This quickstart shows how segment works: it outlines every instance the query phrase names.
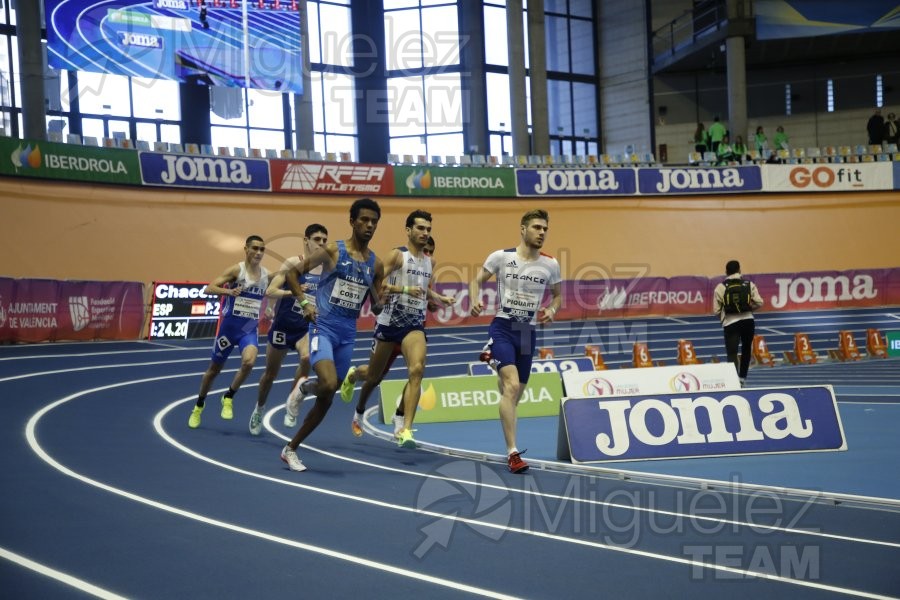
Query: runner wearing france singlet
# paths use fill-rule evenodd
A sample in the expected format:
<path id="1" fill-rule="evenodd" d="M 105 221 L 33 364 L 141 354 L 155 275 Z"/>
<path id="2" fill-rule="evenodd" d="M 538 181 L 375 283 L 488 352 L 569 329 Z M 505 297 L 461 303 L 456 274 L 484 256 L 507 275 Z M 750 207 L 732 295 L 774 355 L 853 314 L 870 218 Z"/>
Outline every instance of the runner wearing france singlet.
<path id="1" fill-rule="evenodd" d="M 275 304 L 275 310 L 267 309 L 267 315 L 275 316 L 268 332 L 268 340 L 265 369 L 259 380 L 257 402 L 250 417 L 249 430 L 253 436 L 261 433 L 264 407 L 273 384 L 290 349 L 296 349 L 299 355 L 299 364 L 296 370 L 293 384 L 286 400 L 285 413 L 285 425 L 294 428 L 302 396 L 295 392 L 299 382 L 306 379 L 310 372 L 308 341 L 309 322 L 304 315 L 303 307 L 307 304 L 314 302 L 315 292 L 321 273 L 321 267 L 301 276 L 300 282 L 306 293 L 303 298 L 295 298 L 285 277 L 307 257 L 327 243 L 327 229 L 319 224 L 310 224 L 304 232 L 304 254 L 288 258 L 271 280 L 266 294 L 270 299 L 270 305 Z"/>
<path id="2" fill-rule="evenodd" d="M 266 248 L 262 238 L 254 235 L 247 238 L 244 249 L 246 257 L 244 261 L 228 268 L 205 288 L 204 293 L 224 296 L 220 320 L 209 366 L 202 377 L 197 400 L 188 421 L 189 428 L 199 428 L 206 397 L 216 376 L 221 372 L 224 363 L 235 347 L 239 348 L 241 356 L 241 365 L 233 379 L 231 385 L 222 398 L 221 418 L 233 419 L 233 397 L 251 371 L 258 352 L 258 323 L 261 306 L 268 283 L 268 271 L 260 264 Z"/>
<path id="3" fill-rule="evenodd" d="M 318 286 L 316 303 L 306 303 L 303 307 L 306 318 L 314 322 L 310 332 L 311 363 L 317 377 L 316 381 L 308 380 L 299 386 L 303 394 L 315 394 L 316 400 L 294 437 L 282 450 L 281 458 L 293 472 L 307 469 L 296 453 L 296 448 L 319 424 L 327 413 L 339 384 L 349 368 L 351 355 L 356 334 L 356 322 L 366 296 L 370 295 L 375 303 L 380 297 L 384 276 L 384 265 L 367 246 L 377 227 L 381 212 L 377 203 L 367 197 L 353 202 L 350 211 L 351 236 L 347 239 L 329 243 L 308 257 L 288 275 L 287 279 L 294 295 L 299 298 L 305 294 L 297 277 L 322 265 L 323 273 Z"/>
<path id="4" fill-rule="evenodd" d="M 521 243 L 515 248 L 493 252 L 486 260 L 482 270 L 470 285 L 471 315 L 478 317 L 484 309 L 481 293 L 481 285 L 492 277 L 497 277 L 499 306 L 489 329 L 490 338 L 487 347 L 495 362 L 500 383 L 500 418 L 507 447 L 508 467 L 513 473 L 522 473 L 529 468 L 516 448 L 517 406 L 528 381 L 536 342 L 535 323 L 545 324 L 552 322 L 561 303 L 560 281 L 561 275 L 559 264 L 555 258 L 541 252 L 547 234 L 549 218 L 546 211 L 538 209 L 524 213 L 520 223 Z M 550 305 L 542 307 L 544 293 L 549 289 L 552 296 Z"/>
<path id="5" fill-rule="evenodd" d="M 399 446 L 411 449 L 417 447 L 412 435 L 412 425 L 419 400 L 426 359 L 426 336 L 423 328 L 428 301 L 446 306 L 454 303 L 454 298 L 437 294 L 433 289 L 433 265 L 431 256 L 424 251 L 432 228 L 432 215 L 424 210 L 415 210 L 406 217 L 407 246 L 394 248 L 385 262 L 386 284 L 382 287 L 386 298 L 384 310 L 378 315 L 372 351 L 366 370 L 366 376 L 351 424 L 351 430 L 357 438 L 363 434 L 361 423 L 368 398 L 381 381 L 399 349 L 407 363 L 408 380 L 393 418 L 395 436 Z M 353 386 L 342 385 L 341 394 L 345 401 L 352 400 Z"/>

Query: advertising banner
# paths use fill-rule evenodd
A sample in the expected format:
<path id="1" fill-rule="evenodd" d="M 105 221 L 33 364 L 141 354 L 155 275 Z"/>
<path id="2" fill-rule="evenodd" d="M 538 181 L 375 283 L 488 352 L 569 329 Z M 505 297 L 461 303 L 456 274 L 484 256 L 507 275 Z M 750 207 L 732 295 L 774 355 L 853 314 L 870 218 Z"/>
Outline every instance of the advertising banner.
<path id="1" fill-rule="evenodd" d="M 594 367 L 593 362 L 588 356 L 583 357 L 573 357 L 544 360 L 533 360 L 531 367 L 531 373 L 561 373 L 569 371 L 593 371 Z M 489 375 L 496 375 L 487 362 L 474 362 L 469 364 L 469 374 L 474 376 Z"/>
<path id="2" fill-rule="evenodd" d="M 832 386 L 801 387 L 672 394 L 642 395 L 606 399 L 586 398 L 567 398 L 563 400 L 562 417 L 571 460 L 576 463 L 607 461 L 661 459 L 757 454 L 847 450 L 847 446 Z"/>
<path id="3" fill-rule="evenodd" d="M 571 397 L 610 397 L 630 395 L 660 394 L 694 392 L 707 392 L 740 389 L 740 385 L 736 370 L 731 362 L 710 364 L 684 365 L 644 368 L 637 368 L 587 372 L 570 370 L 562 373 L 563 380 L 567 395 Z"/>
<path id="4" fill-rule="evenodd" d="M 888 331 L 885 332 L 888 356 L 893 357 L 900 357 L 900 331 Z"/>
<path id="5" fill-rule="evenodd" d="M 422 382 L 422 393 L 416 418 L 417 423 L 449 422 L 499 419 L 498 407 L 500 400 L 496 375 L 484 376 L 425 378 Z M 518 417 L 555 416 L 559 411 L 559 402 L 562 395 L 562 383 L 558 373 L 539 373 L 531 376 L 517 409 Z M 405 380 L 385 380 L 380 384 L 383 421 L 388 424 L 401 398 Z"/>
<path id="6" fill-rule="evenodd" d="M 133 340 L 140 338 L 144 317 L 143 283 L 137 282 L 59 281 L 55 280 L 0 278 L 0 342 L 38 342 L 68 340 Z"/>
<path id="7" fill-rule="evenodd" d="M 753 275 L 749 277 L 757 286 L 765 303 L 764 310 L 805 310 L 825 308 L 859 307 L 888 305 L 900 303 L 900 269 L 871 269 L 869 270 L 857 270 Z"/>
<path id="8" fill-rule="evenodd" d="M 501 167 L 452 167 L 430 166 L 393 166 L 395 195 L 402 196 L 456 196 L 485 197 L 516 197 L 515 176 L 512 169 Z"/>
<path id="9" fill-rule="evenodd" d="M 345 164 L 338 163 L 304 162 L 285 160 L 270 160 L 272 183 L 272 188 L 274 192 L 342 194 L 375 196 L 394 194 L 394 184 L 393 167 L 385 165 Z"/>
<path id="10" fill-rule="evenodd" d="M 763 185 L 760 167 L 754 166 L 723 167 L 649 168 L 642 168 L 638 170 L 639 193 L 648 195 L 669 194 L 725 193 L 734 192 L 753 192 L 762 190 Z"/>
<path id="11" fill-rule="evenodd" d="M 269 170 L 269 162 L 263 159 L 246 159 L 204 155 L 170 154 L 146 152 L 140 152 L 141 179 L 145 185 L 240 190 L 268 191 L 270 187 Z"/>
<path id="12" fill-rule="evenodd" d="M 604 169 L 598 168 L 544 168 L 540 169 L 515 169 L 516 183 L 519 196 L 599 196 L 610 195 L 617 196 L 636 194 L 636 171 L 631 168 Z"/>
<path id="13" fill-rule="evenodd" d="M 763 192 L 820 192 L 894 190 L 893 164 L 889 162 L 872 162 L 870 163 L 827 163 L 784 165 L 762 165 L 763 179 Z"/>
<path id="14" fill-rule="evenodd" d="M 55 179 L 104 183 L 141 185 L 140 172 L 137 155 L 133 150 L 91 147 L 42 141 L 31 141 L 0 137 L 0 174 L 50 179 Z"/>

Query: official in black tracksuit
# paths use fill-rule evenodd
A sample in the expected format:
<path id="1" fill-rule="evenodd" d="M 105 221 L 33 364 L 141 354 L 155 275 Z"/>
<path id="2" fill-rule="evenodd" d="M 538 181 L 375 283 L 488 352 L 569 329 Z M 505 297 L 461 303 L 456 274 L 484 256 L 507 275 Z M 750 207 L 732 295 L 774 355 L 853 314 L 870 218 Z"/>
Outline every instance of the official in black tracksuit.
<path id="1" fill-rule="evenodd" d="M 741 385 L 745 384 L 752 352 L 752 343 L 755 331 L 755 324 L 753 312 L 763 306 L 763 301 L 755 284 L 742 278 L 740 263 L 736 260 L 730 260 L 726 265 L 726 279 L 715 287 L 714 294 L 714 309 L 723 326 L 726 350 L 728 361 L 734 363 L 738 373 Z M 738 351 L 740 345 L 740 361 L 738 361 Z"/>

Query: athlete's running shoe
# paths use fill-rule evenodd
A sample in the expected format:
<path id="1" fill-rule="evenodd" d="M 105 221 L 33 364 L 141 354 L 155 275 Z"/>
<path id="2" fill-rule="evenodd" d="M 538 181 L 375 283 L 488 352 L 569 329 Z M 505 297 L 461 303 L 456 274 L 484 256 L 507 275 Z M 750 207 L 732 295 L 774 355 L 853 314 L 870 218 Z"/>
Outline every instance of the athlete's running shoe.
<path id="1" fill-rule="evenodd" d="M 404 428 L 400 432 L 397 438 L 398 446 L 403 448 L 410 449 L 414 449 L 418 446 L 413 438 L 412 430 Z"/>
<path id="2" fill-rule="evenodd" d="M 523 473 L 528 470 L 529 466 L 521 457 L 519 452 L 512 452 L 508 457 L 508 466 L 509 470 L 513 473 Z"/>
<path id="3" fill-rule="evenodd" d="M 305 377 L 301 377 L 288 396 L 285 403 L 285 413 L 283 422 L 286 427 L 295 427 L 296 425 L 301 403 L 303 399 L 303 393 L 301 390 L 302 384 L 308 379 Z"/>
<path id="4" fill-rule="evenodd" d="M 189 418 L 188 424 L 190 428 L 198 428 L 201 423 L 201 415 L 203 411 L 205 406 L 198 406 L 194 405 L 193 409 Z"/>
<path id="5" fill-rule="evenodd" d="M 405 428 L 405 420 L 403 416 L 397 415 L 396 414 L 392 417 L 392 421 L 394 426 L 394 438 L 398 439 L 401 431 Z"/>
<path id="6" fill-rule="evenodd" d="M 222 408 L 220 414 L 222 419 L 231 420 L 233 417 L 233 399 L 223 396 L 221 400 Z"/>
<path id="7" fill-rule="evenodd" d="M 341 385 L 340 390 L 341 399 L 346 403 L 352 402 L 354 391 L 354 382 L 350 379 L 356 371 L 356 367 L 351 366 Z"/>
<path id="8" fill-rule="evenodd" d="M 363 430 L 360 423 L 355 418 L 351 422 L 351 431 L 355 437 L 361 437 L 363 434 Z"/>
<path id="9" fill-rule="evenodd" d="M 249 425 L 249 430 L 252 435 L 257 436 L 261 433 L 262 425 L 262 417 L 256 406 L 251 414 Z"/>
<path id="10" fill-rule="evenodd" d="M 290 470 L 300 472 L 305 471 L 306 467 L 302 462 L 294 450 L 292 450 L 289 446 L 285 446 L 281 452 L 281 460 L 287 464 Z"/>

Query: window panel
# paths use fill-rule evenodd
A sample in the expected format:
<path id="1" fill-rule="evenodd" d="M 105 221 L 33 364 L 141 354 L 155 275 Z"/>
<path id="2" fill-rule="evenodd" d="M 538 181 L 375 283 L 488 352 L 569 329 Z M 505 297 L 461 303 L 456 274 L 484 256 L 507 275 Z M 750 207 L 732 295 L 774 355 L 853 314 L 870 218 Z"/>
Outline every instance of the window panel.
<path id="1" fill-rule="evenodd" d="M 269 149 L 281 149 L 285 146 L 284 131 L 275 131 L 251 128 L 249 131 L 250 145 L 251 148 Z M 244 146 L 241 143 L 239 147 Z"/>
<path id="2" fill-rule="evenodd" d="M 426 137 L 427 145 L 428 155 L 439 155 L 443 156 L 450 155 L 460 155 L 465 153 L 464 146 L 464 138 L 462 133 L 455 133 L 453 134 L 430 135 Z"/>
<path id="3" fill-rule="evenodd" d="M 425 67 L 438 66 L 443 66 L 459 64 L 459 42 L 458 19 L 456 6 L 445 6 L 443 7 L 430 8 L 422 11 L 422 41 Z"/>
<path id="4" fill-rule="evenodd" d="M 484 20 L 487 28 L 490 23 L 490 31 L 498 33 L 497 35 L 485 35 L 485 63 L 495 65 L 508 66 L 508 41 L 506 33 L 507 22 L 506 17 L 506 9 L 486 6 L 484 9 Z"/>
<path id="5" fill-rule="evenodd" d="M 325 112 L 323 90 L 323 76 L 329 75 L 314 71 L 311 75 L 311 86 L 313 117 L 313 130 L 319 132 L 325 130 Z"/>
<path id="6" fill-rule="evenodd" d="M 102 139 L 105 136 L 103 119 L 82 118 L 81 124 L 82 134 L 83 137 L 94 137 L 98 140 Z"/>
<path id="7" fill-rule="evenodd" d="M 509 130 L 511 123 L 510 92 L 509 87 L 509 78 L 507 74 L 486 73 L 486 91 L 487 97 L 491 100 L 487 103 L 488 113 L 488 128 L 492 130 Z"/>
<path id="8" fill-rule="evenodd" d="M 418 7 L 418 0 L 384 0 L 383 5 L 385 11 L 389 10 L 407 8 Z"/>
<path id="9" fill-rule="evenodd" d="M 390 142 L 390 153 L 401 155 L 408 154 L 415 156 L 422 154 L 427 155 L 427 150 L 424 141 L 424 136 L 412 136 L 410 137 L 393 137 Z"/>
<path id="10" fill-rule="evenodd" d="M 325 135 L 326 151 L 338 153 L 345 152 L 349 152 L 352 158 L 356 159 L 358 156 L 356 145 L 357 139 L 355 136 L 339 135 Z"/>
<path id="11" fill-rule="evenodd" d="M 590 21 L 571 20 L 571 46 L 572 50 L 571 67 L 571 71 L 576 74 L 591 75 L 595 75 L 594 35 L 593 26 Z"/>
<path id="12" fill-rule="evenodd" d="M 181 134 L 179 126 L 175 125 L 162 124 L 160 127 L 160 141 L 171 143 L 181 143 Z"/>
<path id="13" fill-rule="evenodd" d="M 159 141 L 157 133 L 157 127 L 155 123 L 140 122 L 136 124 L 136 130 L 137 140 L 148 141 L 152 146 L 153 142 Z"/>
<path id="14" fill-rule="evenodd" d="M 353 80 L 350 76 L 330 73 L 324 75 L 324 130 L 330 133 L 355 134 L 356 130 L 355 96 Z"/>
<path id="15" fill-rule="evenodd" d="M 134 116 L 140 118 L 153 118 L 176 121 L 180 119 L 180 90 L 179 83 L 175 81 L 156 79 L 132 78 Z"/>
<path id="16" fill-rule="evenodd" d="M 321 43 L 322 45 L 319 12 L 319 4 L 315 2 L 308 2 L 308 32 L 309 38 L 307 46 L 311 63 L 321 63 Z"/>
<path id="17" fill-rule="evenodd" d="M 566 0 L 544 0 L 544 9 L 545 13 L 552 13 L 567 14 L 567 4 Z"/>
<path id="18" fill-rule="evenodd" d="M 392 78 L 387 81 L 389 112 L 388 116 L 391 136 L 420 135 L 425 133 L 425 116 L 424 93 L 421 77 L 408 77 L 406 78 Z"/>
<path id="19" fill-rule="evenodd" d="M 572 87 L 573 103 L 573 109 L 575 125 L 574 135 L 577 137 L 587 137 L 594 138 L 598 137 L 596 87 L 594 84 L 575 82 Z"/>
<path id="20" fill-rule="evenodd" d="M 569 0 L 569 14 L 576 17 L 581 17 L 590 19 L 593 18 L 592 8 L 592 4 L 591 0 Z"/>
<path id="21" fill-rule="evenodd" d="M 107 114 L 117 116 L 131 116 L 130 93 L 128 77 L 116 75 L 85 72 L 78 72 L 77 77 L 81 113 L 98 114 Z"/>
<path id="22" fill-rule="evenodd" d="M 418 10 L 402 10 L 385 14 L 385 44 L 386 64 L 388 70 L 410 70 L 422 67 L 422 41 Z"/>
<path id="23" fill-rule="evenodd" d="M 570 85 L 569 81 L 548 80 L 548 104 L 549 132 L 551 136 L 555 135 L 560 136 L 568 136 L 573 134 L 572 127 L 572 102 Z"/>
<path id="24" fill-rule="evenodd" d="M 352 50 L 351 46 L 352 38 L 351 16 L 349 8 L 321 4 L 320 11 L 322 22 L 327 25 L 322 34 L 322 42 L 321 61 L 326 64 L 343 66 L 348 67 L 352 66 Z"/>
<path id="25" fill-rule="evenodd" d="M 261 90 L 251 89 L 247 90 L 248 106 L 247 112 L 249 125 L 255 127 L 262 127 L 274 129 L 284 129 L 283 94 L 276 92 Z"/>
<path id="26" fill-rule="evenodd" d="M 462 93 L 459 74 L 453 73 L 424 77 L 425 92 L 426 126 L 429 133 L 446 133 L 462 130 Z"/>
<path id="27" fill-rule="evenodd" d="M 229 127 L 215 126 L 211 128 L 211 145 L 215 148 L 222 146 L 231 148 L 236 147 L 248 147 L 248 140 L 247 129 L 240 127 Z"/>
<path id="28" fill-rule="evenodd" d="M 130 129 L 130 125 L 128 121 L 114 120 L 109 120 L 107 124 L 107 134 L 105 137 L 113 138 L 117 137 L 117 134 L 122 137 L 129 139 L 131 138 Z"/>
<path id="29" fill-rule="evenodd" d="M 561 17 L 547 16 L 545 20 L 546 36 L 546 53 L 547 69 L 553 71 L 570 72 L 569 57 L 569 46 L 568 19 Z"/>

